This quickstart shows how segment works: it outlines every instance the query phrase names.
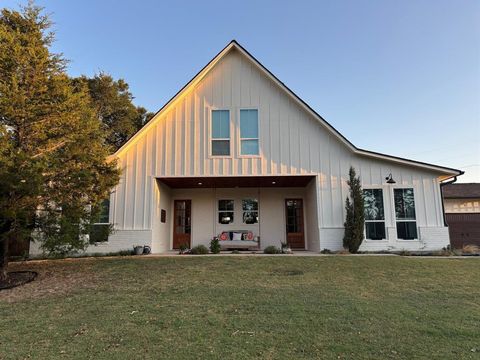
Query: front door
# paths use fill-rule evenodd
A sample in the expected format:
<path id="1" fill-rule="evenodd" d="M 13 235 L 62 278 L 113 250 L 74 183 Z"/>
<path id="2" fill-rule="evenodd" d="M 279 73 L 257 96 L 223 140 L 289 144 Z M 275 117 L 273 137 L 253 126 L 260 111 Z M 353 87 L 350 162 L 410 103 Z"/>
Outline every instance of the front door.
<path id="1" fill-rule="evenodd" d="M 191 242 L 191 200 L 174 200 L 174 206 L 173 239 L 173 249 L 178 249 L 184 244 L 190 248 Z"/>
<path id="2" fill-rule="evenodd" d="M 288 243 L 292 249 L 305 249 L 304 230 L 303 199 L 286 199 L 285 202 L 286 224 L 286 239 Z"/>

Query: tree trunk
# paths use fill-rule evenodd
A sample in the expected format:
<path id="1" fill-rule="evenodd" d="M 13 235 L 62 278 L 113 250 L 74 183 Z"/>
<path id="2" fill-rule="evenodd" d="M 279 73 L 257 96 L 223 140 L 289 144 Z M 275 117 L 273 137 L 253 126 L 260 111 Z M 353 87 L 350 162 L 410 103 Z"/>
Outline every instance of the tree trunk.
<path id="1" fill-rule="evenodd" d="M 6 280 L 7 276 L 8 255 L 8 242 L 9 244 L 8 238 L 6 238 L 2 241 L 0 241 L 0 281 L 2 281 Z"/>

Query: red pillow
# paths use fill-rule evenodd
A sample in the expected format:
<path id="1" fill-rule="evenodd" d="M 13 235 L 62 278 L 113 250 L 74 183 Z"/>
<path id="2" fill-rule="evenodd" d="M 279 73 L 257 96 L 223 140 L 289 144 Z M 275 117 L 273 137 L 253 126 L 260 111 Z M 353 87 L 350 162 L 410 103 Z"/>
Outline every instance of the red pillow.
<path id="1" fill-rule="evenodd" d="M 247 234 L 247 240 L 252 241 L 254 238 L 253 232 L 249 231 Z"/>
<path id="2" fill-rule="evenodd" d="M 220 235 L 220 240 L 222 241 L 226 241 L 228 238 L 228 233 L 224 232 Z"/>

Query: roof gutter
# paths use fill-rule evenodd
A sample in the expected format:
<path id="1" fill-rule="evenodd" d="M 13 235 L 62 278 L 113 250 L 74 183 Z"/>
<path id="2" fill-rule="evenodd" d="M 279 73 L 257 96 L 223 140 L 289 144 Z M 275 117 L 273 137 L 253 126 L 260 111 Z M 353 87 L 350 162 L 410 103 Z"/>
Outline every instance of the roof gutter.
<path id="1" fill-rule="evenodd" d="M 455 176 L 452 180 L 445 182 L 441 182 L 440 184 L 441 200 L 442 208 L 442 212 L 444 223 L 445 226 L 448 227 L 448 224 L 446 218 L 444 202 L 443 187 L 446 185 L 452 184 L 456 182 L 457 180 L 457 176 Z"/>

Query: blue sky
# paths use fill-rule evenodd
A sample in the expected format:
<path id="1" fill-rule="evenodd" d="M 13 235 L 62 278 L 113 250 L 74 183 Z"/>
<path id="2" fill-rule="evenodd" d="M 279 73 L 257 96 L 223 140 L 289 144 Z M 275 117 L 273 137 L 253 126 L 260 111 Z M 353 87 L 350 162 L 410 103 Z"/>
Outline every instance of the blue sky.
<path id="1" fill-rule="evenodd" d="M 357 1 L 183 1 L 177 2 L 109 0 L 90 0 L 37 1 L 53 18 L 58 39 L 52 49 L 71 60 L 69 71 L 71 75 L 91 75 L 103 70 L 129 83 L 137 104 L 155 112 L 232 39 L 236 39 L 273 73 L 357 146 L 366 149 L 462 169 L 467 173 L 458 180 L 464 182 L 480 181 L 480 1 L 473 0 Z M 17 7 L 20 1 L 2 0 L 2 6 Z"/>

